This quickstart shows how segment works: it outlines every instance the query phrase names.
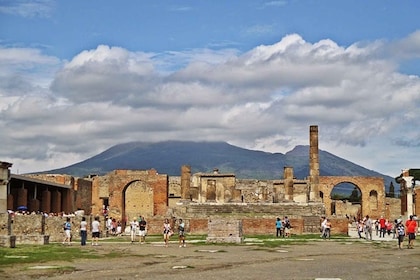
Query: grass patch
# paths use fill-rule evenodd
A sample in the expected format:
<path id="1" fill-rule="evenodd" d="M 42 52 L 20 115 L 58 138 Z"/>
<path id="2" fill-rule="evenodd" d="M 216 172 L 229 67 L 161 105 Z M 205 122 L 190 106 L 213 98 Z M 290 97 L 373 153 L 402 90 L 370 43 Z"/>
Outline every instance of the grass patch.
<path id="1" fill-rule="evenodd" d="M 17 264 L 44 263 L 52 261 L 70 261 L 84 259 L 97 259 L 105 257 L 117 257 L 122 254 L 108 254 L 111 256 L 102 256 L 94 251 L 84 249 L 74 246 L 64 246 L 60 244 L 50 244 L 48 245 L 27 245 L 14 248 L 0 248 L 0 266 L 7 266 Z"/>

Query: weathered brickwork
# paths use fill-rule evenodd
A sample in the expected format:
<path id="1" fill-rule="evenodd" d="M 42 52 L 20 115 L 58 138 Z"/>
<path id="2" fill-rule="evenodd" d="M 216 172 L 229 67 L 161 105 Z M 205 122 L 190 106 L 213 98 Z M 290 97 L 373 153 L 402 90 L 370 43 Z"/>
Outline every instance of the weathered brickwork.
<path id="1" fill-rule="evenodd" d="M 364 216 L 368 215 L 373 218 L 378 218 L 382 215 L 385 215 L 385 190 L 383 178 L 373 177 L 364 177 L 356 176 L 352 177 L 346 176 L 320 176 L 318 188 L 322 198 L 322 200 L 325 205 L 327 215 L 332 215 L 331 206 L 332 201 L 331 196 L 332 191 L 335 186 L 341 183 L 351 183 L 359 188 L 362 196 L 362 204 L 361 215 Z"/>
<path id="2" fill-rule="evenodd" d="M 224 218 L 226 219 L 208 219 L 208 233 L 206 241 L 215 243 L 219 242 L 228 243 L 242 243 L 243 239 L 242 220 L 230 219 Z"/>

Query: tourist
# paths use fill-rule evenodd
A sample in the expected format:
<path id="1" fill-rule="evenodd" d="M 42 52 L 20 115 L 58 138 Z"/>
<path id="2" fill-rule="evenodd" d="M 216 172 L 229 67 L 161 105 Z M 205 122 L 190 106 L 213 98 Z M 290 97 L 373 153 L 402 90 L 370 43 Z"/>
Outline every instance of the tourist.
<path id="1" fill-rule="evenodd" d="M 376 236 L 378 236 L 379 228 L 379 221 L 377 220 L 376 219 L 374 223 L 375 225 L 375 230 Z"/>
<path id="2" fill-rule="evenodd" d="M 366 215 L 364 223 L 365 236 L 366 240 L 372 240 L 372 221 L 369 216 L 370 215 Z"/>
<path id="3" fill-rule="evenodd" d="M 356 224 L 357 228 L 357 230 L 359 238 L 362 238 L 362 233 L 364 229 L 364 227 L 363 223 L 361 219 L 359 219 Z"/>
<path id="4" fill-rule="evenodd" d="M 324 228 L 323 238 L 326 239 L 326 238 L 330 239 L 331 231 L 331 229 L 332 225 L 330 220 L 326 218 L 326 222 Z"/>
<path id="5" fill-rule="evenodd" d="M 322 217 L 323 220 L 322 221 L 320 228 L 321 233 L 320 237 L 323 238 L 325 234 L 325 227 L 327 222 L 327 218 L 326 217 Z"/>
<path id="6" fill-rule="evenodd" d="M 393 228 L 393 223 L 391 221 L 387 220 L 386 221 L 386 227 L 387 235 L 390 236 Z"/>
<path id="7" fill-rule="evenodd" d="M 284 233 L 285 237 L 290 237 L 290 232 L 291 226 L 290 221 L 286 215 L 284 218 L 283 224 L 284 222 Z"/>
<path id="8" fill-rule="evenodd" d="M 282 222 L 280 218 L 278 216 L 275 224 L 276 226 L 276 237 L 278 237 L 282 235 Z"/>
<path id="9" fill-rule="evenodd" d="M 121 236 L 122 232 L 122 225 L 120 220 L 118 220 L 117 223 L 117 229 L 116 234 L 117 236 Z"/>
<path id="10" fill-rule="evenodd" d="M 398 219 L 397 222 L 396 228 L 398 239 L 398 248 L 401 249 L 402 249 L 402 247 L 405 235 L 405 228 L 403 224 L 401 219 Z"/>
<path id="11" fill-rule="evenodd" d="M 130 224 L 131 241 L 132 244 L 135 240 L 135 238 L 138 228 L 139 224 L 136 218 L 134 218 L 132 222 Z"/>
<path id="12" fill-rule="evenodd" d="M 410 219 L 406 221 L 406 230 L 408 237 L 408 249 L 414 249 L 414 242 L 416 237 L 417 227 L 417 222 L 414 216 L 412 215 L 410 215 Z"/>
<path id="13" fill-rule="evenodd" d="M 164 224 L 163 236 L 164 238 L 165 247 L 168 247 L 169 239 L 172 234 L 172 231 L 171 226 L 169 222 L 169 219 L 165 219 Z"/>
<path id="14" fill-rule="evenodd" d="M 91 226 L 92 234 L 92 245 L 94 246 L 98 246 L 98 242 L 100 235 L 100 227 L 99 216 L 96 216 L 93 221 Z"/>
<path id="15" fill-rule="evenodd" d="M 179 247 L 186 247 L 185 240 L 185 225 L 182 219 L 179 219 L 178 232 L 179 230 Z"/>
<path id="16" fill-rule="evenodd" d="M 106 236 L 108 237 L 111 232 L 112 234 L 112 217 L 108 216 L 106 220 L 106 225 L 105 223 L 106 229 Z"/>
<path id="17" fill-rule="evenodd" d="M 64 224 L 64 236 L 63 245 L 68 244 L 66 245 L 71 245 L 71 226 L 70 217 L 68 217 L 67 216 L 66 221 Z"/>
<path id="18" fill-rule="evenodd" d="M 379 237 L 382 238 L 380 237 L 384 238 L 385 237 L 386 229 L 386 221 L 382 215 L 379 220 L 380 229 L 380 233 Z"/>
<path id="19" fill-rule="evenodd" d="M 87 224 L 85 216 L 84 218 L 83 216 L 80 225 L 80 233 L 81 241 L 81 245 L 84 246 L 86 245 L 87 237 Z"/>
<path id="20" fill-rule="evenodd" d="M 147 223 L 144 217 L 140 216 L 139 221 L 139 230 L 140 242 L 141 244 L 145 243 L 145 237 L 147 233 Z"/>

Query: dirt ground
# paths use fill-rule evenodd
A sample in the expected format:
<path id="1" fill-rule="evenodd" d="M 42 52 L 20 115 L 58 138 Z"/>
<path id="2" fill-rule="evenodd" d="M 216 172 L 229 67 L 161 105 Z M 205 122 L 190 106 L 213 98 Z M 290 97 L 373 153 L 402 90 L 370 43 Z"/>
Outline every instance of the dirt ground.
<path id="1" fill-rule="evenodd" d="M 190 279 L 295 279 L 420 279 L 420 243 L 416 248 L 399 250 L 395 241 L 369 242 L 357 240 L 315 240 L 302 244 L 282 245 L 274 248 L 262 247 L 251 243 L 239 245 L 203 245 L 187 244 L 187 248 L 179 248 L 176 243 L 172 243 L 166 248 L 160 243 L 141 244 L 137 243 L 103 243 L 98 246 L 85 246 L 86 250 L 93 250 L 106 254 L 111 252 L 124 253 L 119 257 L 102 260 L 81 260 L 70 262 L 56 262 L 33 264 L 24 267 L 17 267 L 4 270 L 0 278 L 5 279 L 135 279 L 169 279 L 173 280 Z M 59 273 L 53 273 L 51 267 L 69 267 L 68 271 Z M 75 243 L 71 246 L 80 246 Z"/>

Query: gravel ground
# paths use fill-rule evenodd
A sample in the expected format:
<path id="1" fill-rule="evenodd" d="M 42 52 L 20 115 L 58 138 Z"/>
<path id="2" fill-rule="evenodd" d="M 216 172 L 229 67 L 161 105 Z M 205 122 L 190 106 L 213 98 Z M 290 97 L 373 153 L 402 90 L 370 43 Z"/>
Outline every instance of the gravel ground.
<path id="1" fill-rule="evenodd" d="M 176 243 L 171 243 L 168 247 L 164 247 L 162 243 L 133 244 L 125 242 L 121 243 L 103 243 L 98 246 L 87 246 L 83 248 L 105 254 L 113 252 L 122 256 L 102 260 L 81 260 L 70 262 L 55 262 L 35 264 L 24 267 L 16 267 L 3 270 L 0 275 L 0 279 L 169 279 L 173 280 L 188 279 L 242 279 L 382 279 L 420 279 L 420 246 L 413 249 L 398 250 L 396 241 L 375 241 L 369 242 L 356 239 L 346 240 L 314 240 L 301 244 L 283 245 L 273 248 L 259 246 L 251 243 L 239 245 L 198 245 L 189 243 L 186 248 L 179 248 Z M 52 267 L 69 267 L 66 272 L 57 273 Z"/>

